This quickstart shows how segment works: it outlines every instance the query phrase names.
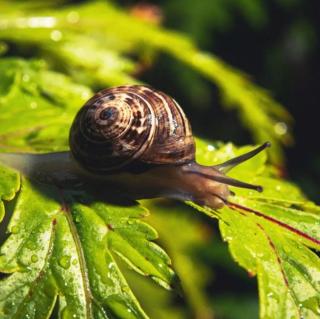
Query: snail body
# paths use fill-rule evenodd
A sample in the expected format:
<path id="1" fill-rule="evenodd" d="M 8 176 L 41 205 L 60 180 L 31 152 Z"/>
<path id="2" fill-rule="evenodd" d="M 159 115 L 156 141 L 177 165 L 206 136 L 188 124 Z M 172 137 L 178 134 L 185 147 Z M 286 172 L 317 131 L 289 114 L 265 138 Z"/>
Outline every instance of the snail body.
<path id="1" fill-rule="evenodd" d="M 215 166 L 207 166 L 199 165 L 195 160 L 195 145 L 190 124 L 186 116 L 176 101 L 164 93 L 146 86 L 138 85 L 122 86 L 103 90 L 94 95 L 78 112 L 71 127 L 69 140 L 70 152 L 65 152 L 45 154 L 0 154 L 0 161 L 20 170 L 26 175 L 43 182 L 52 182 L 64 185 L 78 183 L 85 183 L 101 189 L 118 188 L 135 198 L 167 197 L 183 200 L 191 200 L 199 204 L 216 209 L 227 203 L 227 199 L 230 194 L 228 185 L 248 188 L 261 191 L 262 187 L 235 180 L 225 175 L 228 170 L 254 156 L 267 147 L 269 143 L 263 145 L 250 152 Z"/>

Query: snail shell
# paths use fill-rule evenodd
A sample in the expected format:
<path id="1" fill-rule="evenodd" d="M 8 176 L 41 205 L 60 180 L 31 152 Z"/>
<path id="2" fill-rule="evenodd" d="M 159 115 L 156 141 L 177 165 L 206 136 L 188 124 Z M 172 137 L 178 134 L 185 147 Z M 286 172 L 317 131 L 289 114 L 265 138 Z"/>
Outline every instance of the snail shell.
<path id="1" fill-rule="evenodd" d="M 79 111 L 72 125 L 70 133 L 70 148 L 73 156 L 81 166 L 92 172 L 104 174 L 110 174 L 120 171 L 140 172 L 155 165 L 173 164 L 178 165 L 194 161 L 195 147 L 191 129 L 189 122 L 181 108 L 176 101 L 164 93 L 142 85 L 123 86 L 102 90 L 92 97 Z"/>

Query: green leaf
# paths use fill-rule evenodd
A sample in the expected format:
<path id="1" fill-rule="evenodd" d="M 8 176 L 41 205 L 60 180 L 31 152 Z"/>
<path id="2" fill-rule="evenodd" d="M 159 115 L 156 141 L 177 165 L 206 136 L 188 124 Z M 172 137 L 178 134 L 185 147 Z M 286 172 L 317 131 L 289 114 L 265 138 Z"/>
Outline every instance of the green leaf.
<path id="1" fill-rule="evenodd" d="M 205 225 L 202 224 L 194 213 L 181 205 L 175 205 L 171 202 L 164 200 L 145 200 L 141 202 L 144 206 L 149 208 L 152 213 L 148 221 L 158 230 L 160 242 L 166 247 L 167 251 L 174 261 L 175 269 L 179 276 L 183 290 L 193 313 L 193 317 L 209 317 L 213 316 L 212 309 L 210 309 L 209 303 L 205 294 L 205 286 L 209 279 L 209 270 L 203 265 L 201 265 L 196 255 L 197 248 L 201 245 L 206 244 L 206 238 L 204 230 Z M 159 317 L 161 313 L 155 313 L 153 317 Z"/>
<path id="2" fill-rule="evenodd" d="M 246 163 L 235 168 L 230 175 L 248 182 L 264 185 L 264 193 L 257 193 L 247 190 L 232 188 L 236 195 L 229 198 L 230 205 L 218 211 L 215 211 L 192 204 L 196 208 L 212 217 L 218 218 L 223 239 L 228 242 L 230 251 L 234 259 L 252 275 L 257 275 L 259 287 L 260 303 L 260 318 L 318 318 L 320 313 L 320 261 L 318 255 L 311 249 L 320 250 L 320 208 L 306 199 L 297 187 L 280 179 L 269 170 L 265 163 L 266 158 L 263 153 Z M 198 157 L 204 163 L 209 164 L 238 155 L 245 152 L 247 148 L 237 149 L 230 144 L 218 149 L 203 142 L 198 144 Z"/>
<path id="3" fill-rule="evenodd" d="M 68 148 L 68 132 L 72 119 L 79 108 L 91 95 L 91 90 L 84 86 L 76 84 L 70 80 L 67 76 L 55 72 L 49 71 L 43 61 L 33 61 L 27 62 L 23 60 L 13 58 L 11 59 L 0 59 L 0 77 L 4 76 L 5 80 L 0 82 L 0 107 L 1 111 L 0 120 L 1 124 L 0 129 L 0 149 L 5 150 L 33 151 L 38 150 L 45 151 L 60 150 Z"/>
<path id="4" fill-rule="evenodd" d="M 1 248 L 0 259 L 0 271 L 9 275 L 0 281 L 0 308 L 1 318 L 37 318 L 48 317 L 57 301 L 62 318 L 86 317 L 105 318 L 112 316 L 119 318 L 147 318 L 136 300 L 118 267 L 115 257 L 117 254 L 129 265 L 144 276 L 148 276 L 167 288 L 174 286 L 175 276 L 170 267 L 170 260 L 163 250 L 151 241 L 157 237 L 155 230 L 140 220 L 148 212 L 135 204 L 125 207 L 89 200 L 86 194 L 74 194 L 62 189 L 36 184 L 23 179 L 22 185 L 9 226 L 10 235 Z M 2 174 L 0 190 L 4 189 L 3 195 L 12 198 L 11 193 L 16 191 L 16 183 L 2 182 Z M 80 202 L 81 195 L 87 201 Z"/>

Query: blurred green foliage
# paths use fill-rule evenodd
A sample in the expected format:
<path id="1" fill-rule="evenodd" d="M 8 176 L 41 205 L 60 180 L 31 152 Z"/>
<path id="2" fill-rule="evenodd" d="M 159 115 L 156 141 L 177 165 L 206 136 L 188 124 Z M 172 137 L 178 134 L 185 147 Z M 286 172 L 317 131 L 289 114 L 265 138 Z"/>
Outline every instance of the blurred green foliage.
<path id="1" fill-rule="evenodd" d="M 77 81 L 97 87 L 137 82 L 129 74 L 138 69 L 139 64 L 143 63 L 143 58 L 158 51 L 163 51 L 186 64 L 216 84 L 221 93 L 223 104 L 229 108 L 235 108 L 239 112 L 239 116 L 244 126 L 248 128 L 257 142 L 269 140 L 273 143 L 272 159 L 278 163 L 283 162 L 282 143 L 287 144 L 291 142 L 291 137 L 287 128 L 291 121 L 291 117 L 281 105 L 273 100 L 268 93 L 251 82 L 245 75 L 224 63 L 212 54 L 201 52 L 190 39 L 183 35 L 141 21 L 106 2 L 92 2 L 74 6 L 67 6 L 59 9 L 51 8 L 35 8 L 33 3 L 18 3 L 16 8 L 13 2 L 2 1 L 3 5 L 7 10 L 0 15 L 0 39 L 17 44 L 25 52 L 31 46 L 38 51 L 38 56 L 45 58 L 60 71 L 66 72 Z M 141 56 L 138 60 L 125 58 L 127 54 Z"/>

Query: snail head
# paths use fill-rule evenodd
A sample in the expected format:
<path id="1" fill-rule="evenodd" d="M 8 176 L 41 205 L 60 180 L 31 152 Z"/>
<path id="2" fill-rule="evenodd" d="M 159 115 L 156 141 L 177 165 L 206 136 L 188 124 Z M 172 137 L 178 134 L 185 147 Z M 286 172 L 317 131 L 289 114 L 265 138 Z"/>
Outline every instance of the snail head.
<path id="1" fill-rule="evenodd" d="M 246 183 L 227 176 L 225 174 L 238 165 L 250 159 L 271 145 L 271 142 L 267 142 L 262 145 L 249 152 L 246 153 L 220 164 L 212 166 L 203 166 L 193 162 L 183 166 L 183 170 L 185 174 L 185 181 L 191 177 L 191 181 L 187 184 L 192 184 L 194 189 L 192 191 L 194 201 L 200 204 L 208 206 L 212 208 L 219 208 L 228 203 L 227 197 L 233 193 L 230 191 L 228 186 L 251 189 L 261 193 L 263 190 L 262 186 Z"/>

